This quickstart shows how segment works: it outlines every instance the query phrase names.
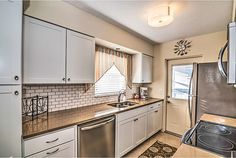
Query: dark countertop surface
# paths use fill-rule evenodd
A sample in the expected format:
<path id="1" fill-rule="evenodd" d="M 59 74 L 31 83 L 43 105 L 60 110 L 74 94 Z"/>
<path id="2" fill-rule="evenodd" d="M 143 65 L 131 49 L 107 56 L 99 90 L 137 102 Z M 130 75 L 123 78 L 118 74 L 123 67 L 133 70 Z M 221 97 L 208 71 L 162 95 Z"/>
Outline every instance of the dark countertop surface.
<path id="1" fill-rule="evenodd" d="M 129 99 L 129 101 L 135 102 L 138 104 L 129 107 L 123 108 L 117 108 L 107 105 L 107 103 L 93 105 L 82 107 L 65 110 L 57 111 L 48 113 L 48 117 L 41 118 L 35 119 L 32 121 L 25 122 L 22 126 L 23 130 L 23 139 L 25 139 L 45 133 L 49 132 L 63 128 L 75 125 L 79 125 L 87 122 L 101 118 L 112 115 L 122 112 L 137 108 L 150 104 L 161 101 L 163 101 L 163 99 L 153 98 L 151 98 L 146 100 L 136 99 Z"/>

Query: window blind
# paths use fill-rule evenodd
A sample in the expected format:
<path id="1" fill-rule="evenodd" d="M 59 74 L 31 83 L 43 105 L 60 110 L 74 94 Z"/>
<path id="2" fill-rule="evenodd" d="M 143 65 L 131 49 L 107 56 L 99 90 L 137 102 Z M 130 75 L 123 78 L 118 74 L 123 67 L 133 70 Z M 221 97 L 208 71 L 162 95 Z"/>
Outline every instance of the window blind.
<path id="1" fill-rule="evenodd" d="M 115 65 L 114 65 L 109 69 L 104 73 L 104 74 L 95 84 L 95 96 L 102 96 L 113 95 L 118 94 L 120 90 L 125 89 L 126 89 L 126 80 L 124 76 L 123 76 Z"/>

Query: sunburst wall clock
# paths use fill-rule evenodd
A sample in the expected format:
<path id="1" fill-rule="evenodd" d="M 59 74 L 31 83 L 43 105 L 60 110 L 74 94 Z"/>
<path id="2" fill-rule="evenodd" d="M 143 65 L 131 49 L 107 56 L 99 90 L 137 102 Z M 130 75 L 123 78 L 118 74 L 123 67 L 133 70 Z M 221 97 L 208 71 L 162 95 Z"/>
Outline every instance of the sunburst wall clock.
<path id="1" fill-rule="evenodd" d="M 174 46 L 174 53 L 181 56 L 186 55 L 190 50 L 191 45 L 191 41 L 185 40 L 181 40 L 177 42 Z"/>

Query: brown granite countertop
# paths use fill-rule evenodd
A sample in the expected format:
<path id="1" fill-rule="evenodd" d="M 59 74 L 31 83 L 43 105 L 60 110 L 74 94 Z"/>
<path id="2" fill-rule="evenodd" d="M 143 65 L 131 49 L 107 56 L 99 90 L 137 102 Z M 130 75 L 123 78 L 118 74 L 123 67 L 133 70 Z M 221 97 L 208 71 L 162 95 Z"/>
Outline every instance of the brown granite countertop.
<path id="1" fill-rule="evenodd" d="M 163 99 L 153 98 L 151 98 L 146 100 L 134 99 L 129 99 L 129 101 L 132 101 L 137 103 L 136 105 L 125 108 L 117 108 L 107 105 L 107 103 L 99 104 L 88 106 L 83 107 L 64 110 L 53 112 L 48 113 L 48 117 L 46 118 L 42 118 L 34 119 L 33 121 L 29 121 L 25 123 L 24 122 L 22 126 L 23 130 L 23 139 L 25 139 L 45 133 L 53 131 L 59 129 L 75 125 L 79 125 L 83 123 L 108 116 L 118 113 L 133 109 L 150 104 L 161 101 L 163 101 Z"/>
<path id="2" fill-rule="evenodd" d="M 173 156 L 174 157 L 212 157 L 217 158 L 222 157 L 222 156 L 215 154 L 199 148 L 184 144 L 181 144 L 181 145 Z M 201 121 L 202 120 L 215 123 L 221 124 L 229 126 L 236 127 L 236 119 L 227 117 L 218 116 L 216 115 L 205 114 L 201 117 Z"/>

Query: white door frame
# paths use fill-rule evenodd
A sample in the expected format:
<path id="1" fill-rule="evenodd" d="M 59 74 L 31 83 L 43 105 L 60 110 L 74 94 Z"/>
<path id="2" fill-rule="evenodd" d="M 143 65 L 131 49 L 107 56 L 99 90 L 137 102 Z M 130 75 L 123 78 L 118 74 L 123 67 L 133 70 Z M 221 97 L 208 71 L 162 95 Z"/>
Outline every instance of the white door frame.
<path id="1" fill-rule="evenodd" d="M 201 58 L 204 56 L 200 54 L 201 55 L 196 55 L 185 57 L 168 58 L 165 59 L 165 78 L 164 83 L 165 81 L 164 95 L 163 110 L 163 127 L 162 132 L 167 132 L 169 131 L 166 131 L 167 121 L 166 122 L 167 118 L 167 104 L 168 88 L 168 62 L 172 60 L 190 59 L 193 58 Z M 175 133 L 174 135 L 176 135 Z"/>

